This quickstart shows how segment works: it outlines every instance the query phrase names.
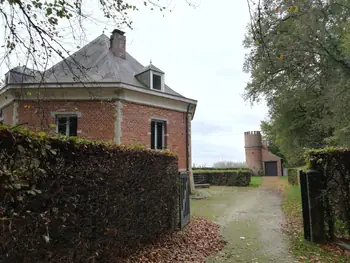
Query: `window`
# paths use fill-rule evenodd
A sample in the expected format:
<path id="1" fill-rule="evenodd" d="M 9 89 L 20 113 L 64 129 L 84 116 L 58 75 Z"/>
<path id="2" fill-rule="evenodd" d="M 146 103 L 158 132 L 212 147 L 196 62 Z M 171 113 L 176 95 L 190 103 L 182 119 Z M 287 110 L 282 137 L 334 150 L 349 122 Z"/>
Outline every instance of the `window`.
<path id="1" fill-rule="evenodd" d="M 162 90 L 162 85 L 161 76 L 159 75 L 153 74 L 153 79 L 152 88 L 158 90 Z"/>
<path id="2" fill-rule="evenodd" d="M 152 120 L 151 125 L 151 149 L 156 149 L 161 150 L 166 148 L 165 137 L 166 126 L 166 122 L 164 121 Z"/>
<path id="3" fill-rule="evenodd" d="M 69 116 L 60 115 L 56 116 L 56 120 L 57 132 L 66 136 L 77 136 L 77 120 L 78 120 L 77 116 L 71 115 L 73 116 Z"/>

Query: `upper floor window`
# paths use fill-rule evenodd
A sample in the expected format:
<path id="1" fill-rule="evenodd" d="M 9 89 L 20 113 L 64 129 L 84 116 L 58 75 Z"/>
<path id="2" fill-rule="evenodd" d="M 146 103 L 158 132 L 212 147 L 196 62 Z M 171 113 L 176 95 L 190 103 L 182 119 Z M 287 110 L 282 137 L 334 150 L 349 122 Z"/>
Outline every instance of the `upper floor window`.
<path id="1" fill-rule="evenodd" d="M 71 115 L 57 115 L 56 118 L 56 125 L 57 133 L 67 136 L 67 137 L 72 136 L 77 136 L 77 129 L 78 125 L 77 124 L 78 120 L 77 116 Z"/>
<path id="2" fill-rule="evenodd" d="M 162 77 L 160 75 L 154 74 L 153 75 L 153 79 L 152 88 L 158 90 L 162 90 Z"/>
<path id="3" fill-rule="evenodd" d="M 151 122 L 151 149 L 156 149 L 161 150 L 166 148 L 166 142 L 165 138 L 166 128 L 166 123 L 165 121 L 153 120 Z"/>

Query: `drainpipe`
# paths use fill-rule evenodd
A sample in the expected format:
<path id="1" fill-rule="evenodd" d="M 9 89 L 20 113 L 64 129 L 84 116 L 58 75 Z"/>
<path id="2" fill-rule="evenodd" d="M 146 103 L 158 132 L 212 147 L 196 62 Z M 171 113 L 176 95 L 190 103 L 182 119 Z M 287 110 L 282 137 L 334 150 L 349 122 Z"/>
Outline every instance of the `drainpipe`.
<path id="1" fill-rule="evenodd" d="M 189 103 L 187 108 L 186 117 L 186 169 L 189 177 L 189 181 L 190 191 L 192 194 L 195 189 L 194 182 L 194 180 L 192 170 L 190 166 L 191 165 L 189 161 L 189 123 L 192 120 L 189 120 L 189 113 L 191 104 Z"/>
<path id="2" fill-rule="evenodd" d="M 186 117 L 186 169 L 188 173 L 189 171 L 189 142 L 189 130 L 188 132 L 189 124 L 188 126 L 189 118 L 188 118 L 190 106 L 192 104 L 188 104 L 187 108 Z"/>

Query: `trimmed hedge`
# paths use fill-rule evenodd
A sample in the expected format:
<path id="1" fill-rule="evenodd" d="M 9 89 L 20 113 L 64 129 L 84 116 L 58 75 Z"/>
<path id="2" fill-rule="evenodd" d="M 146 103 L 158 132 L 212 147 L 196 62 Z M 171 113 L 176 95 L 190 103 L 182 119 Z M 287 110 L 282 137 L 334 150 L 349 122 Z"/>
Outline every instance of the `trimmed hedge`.
<path id="1" fill-rule="evenodd" d="M 289 168 L 287 169 L 288 175 L 288 183 L 292 185 L 299 185 L 299 170 L 295 168 Z"/>
<path id="2" fill-rule="evenodd" d="M 204 168 L 197 167 L 199 168 L 195 167 L 197 168 L 192 168 L 192 169 L 194 172 L 199 170 L 202 171 L 233 171 L 242 170 L 247 171 L 250 169 L 246 168 L 222 168 L 206 167 L 202 167 Z"/>
<path id="3" fill-rule="evenodd" d="M 194 171 L 194 179 L 196 184 L 205 183 L 212 184 L 210 185 L 229 186 L 247 186 L 250 184 L 251 178 L 251 172 L 247 171 L 240 170 L 234 171 L 223 171 L 218 170 L 214 171 Z"/>
<path id="4" fill-rule="evenodd" d="M 0 130 L 0 216 L 2 224 L 0 228 L 0 262 L 118 262 L 118 258 L 131 253 L 157 236 L 173 231 L 177 215 L 178 199 L 177 185 L 178 165 L 177 157 L 171 153 L 129 148 L 79 140 L 48 138 L 42 133 L 35 135 L 29 132 L 13 131 L 3 127 Z"/>
<path id="5" fill-rule="evenodd" d="M 322 196 L 323 203 L 325 210 L 325 215 L 326 235 L 328 239 L 333 240 L 337 236 L 350 236 L 350 149 L 340 148 L 332 148 L 328 147 L 320 150 L 309 150 L 306 154 L 307 163 L 309 168 L 315 169 L 321 173 L 321 180 L 323 193 Z"/>

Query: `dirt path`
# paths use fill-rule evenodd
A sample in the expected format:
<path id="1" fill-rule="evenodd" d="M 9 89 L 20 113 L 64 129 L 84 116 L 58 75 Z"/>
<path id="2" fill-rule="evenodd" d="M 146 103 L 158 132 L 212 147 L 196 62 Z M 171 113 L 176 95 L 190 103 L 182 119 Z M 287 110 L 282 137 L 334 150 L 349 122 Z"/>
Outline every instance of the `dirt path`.
<path id="1" fill-rule="evenodd" d="M 282 196 L 276 190 L 281 182 L 278 178 L 265 178 L 263 185 L 259 188 L 252 189 L 244 188 L 210 188 L 207 192 L 212 195 L 206 200 L 195 201 L 193 207 L 193 214 L 208 216 L 211 213 L 212 218 L 221 225 L 223 235 L 228 242 L 227 246 L 223 252 L 215 258 L 207 260 L 210 262 L 282 262 L 287 263 L 295 261 L 288 250 L 288 238 L 281 231 L 281 225 L 284 219 L 281 209 Z"/>

